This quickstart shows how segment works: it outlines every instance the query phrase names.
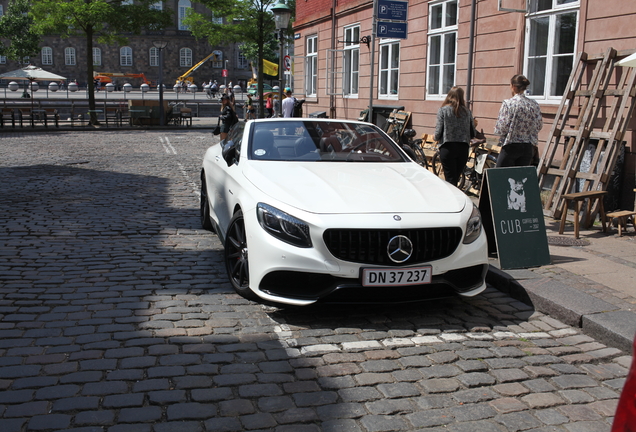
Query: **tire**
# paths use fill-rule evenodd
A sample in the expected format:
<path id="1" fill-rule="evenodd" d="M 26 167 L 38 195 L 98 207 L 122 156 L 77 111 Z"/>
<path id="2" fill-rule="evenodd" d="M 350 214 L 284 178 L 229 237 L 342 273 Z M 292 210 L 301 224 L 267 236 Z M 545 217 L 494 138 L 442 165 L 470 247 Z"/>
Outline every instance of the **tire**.
<path id="1" fill-rule="evenodd" d="M 201 180 L 200 203 L 200 215 L 201 225 L 203 229 L 214 232 L 214 227 L 210 217 L 209 201 L 208 198 L 207 189 L 204 171 L 202 169 L 201 174 Z"/>
<path id="2" fill-rule="evenodd" d="M 244 219 L 240 209 L 233 217 L 230 222 L 226 235 L 225 246 L 225 261 L 227 274 L 231 284 L 236 293 L 245 298 L 251 300 L 256 300 L 258 296 L 249 288 L 249 266 L 247 240 Z"/>
<path id="3" fill-rule="evenodd" d="M 432 160 L 432 165 L 433 173 L 442 179 L 445 179 L 445 176 L 443 170 L 440 156 L 439 152 L 436 152 L 433 157 Z"/>

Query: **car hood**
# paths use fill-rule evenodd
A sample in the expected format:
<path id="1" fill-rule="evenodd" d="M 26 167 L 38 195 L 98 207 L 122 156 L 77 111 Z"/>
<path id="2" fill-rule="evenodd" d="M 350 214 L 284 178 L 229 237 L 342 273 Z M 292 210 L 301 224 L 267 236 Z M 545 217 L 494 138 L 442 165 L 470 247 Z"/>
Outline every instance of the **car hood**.
<path id="1" fill-rule="evenodd" d="M 407 213 L 453 213 L 462 211 L 466 204 L 466 198 L 464 194 L 427 170 L 414 163 L 289 162 L 257 161 L 249 161 L 243 172 L 248 181 L 265 194 L 275 200 L 310 213 L 325 214 L 358 214 L 392 212 Z"/>

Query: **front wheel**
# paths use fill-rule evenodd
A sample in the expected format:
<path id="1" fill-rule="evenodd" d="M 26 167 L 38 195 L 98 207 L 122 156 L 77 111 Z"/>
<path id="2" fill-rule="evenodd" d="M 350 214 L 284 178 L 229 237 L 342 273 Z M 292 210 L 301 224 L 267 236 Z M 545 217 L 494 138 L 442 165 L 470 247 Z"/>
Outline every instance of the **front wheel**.
<path id="1" fill-rule="evenodd" d="M 422 140 L 417 140 L 413 141 L 412 145 L 410 146 L 413 151 L 415 154 L 416 158 L 416 162 L 422 166 L 427 169 L 429 168 L 426 156 L 421 146 Z"/>
<path id="2" fill-rule="evenodd" d="M 441 161 L 440 153 L 436 152 L 433 157 L 432 159 L 432 163 L 433 173 L 442 179 L 446 179 L 445 178 Z"/>
<path id="3" fill-rule="evenodd" d="M 225 244 L 225 260 L 228 277 L 233 288 L 238 294 L 247 299 L 254 301 L 257 297 L 249 286 L 249 268 L 247 238 L 244 219 L 241 211 L 237 211 L 231 220 L 227 232 Z"/>

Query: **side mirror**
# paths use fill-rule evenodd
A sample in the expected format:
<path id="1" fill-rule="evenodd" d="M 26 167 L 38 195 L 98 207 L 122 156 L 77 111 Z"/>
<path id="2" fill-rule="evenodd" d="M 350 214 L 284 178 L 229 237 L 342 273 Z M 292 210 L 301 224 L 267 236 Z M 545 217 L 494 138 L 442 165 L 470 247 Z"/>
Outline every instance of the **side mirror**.
<path id="1" fill-rule="evenodd" d="M 235 145 L 233 141 L 228 141 L 223 145 L 222 156 L 223 158 L 229 166 L 235 163 L 237 159 L 236 145 Z"/>

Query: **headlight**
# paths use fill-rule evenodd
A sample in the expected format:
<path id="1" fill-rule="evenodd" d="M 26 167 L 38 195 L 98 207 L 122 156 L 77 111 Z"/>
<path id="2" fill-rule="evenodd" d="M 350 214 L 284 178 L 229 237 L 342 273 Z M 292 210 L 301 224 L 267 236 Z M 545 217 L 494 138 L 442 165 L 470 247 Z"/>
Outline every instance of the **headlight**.
<path id="1" fill-rule="evenodd" d="M 298 247 L 308 248 L 312 246 L 308 225 L 304 222 L 278 209 L 260 202 L 257 206 L 257 217 L 259 222 L 263 229 L 273 236 L 285 242 Z"/>
<path id="2" fill-rule="evenodd" d="M 481 232 L 482 228 L 481 216 L 479 211 L 477 207 L 473 203 L 473 209 L 470 217 L 466 225 L 465 236 L 463 242 L 465 244 L 469 244 L 475 241 L 479 236 Z"/>

